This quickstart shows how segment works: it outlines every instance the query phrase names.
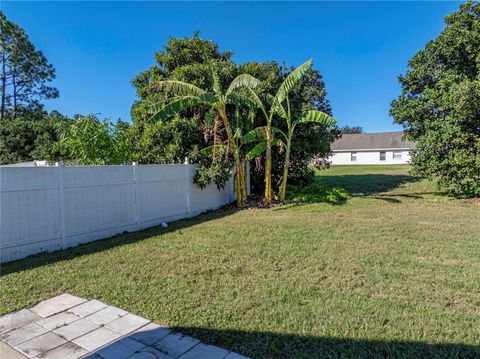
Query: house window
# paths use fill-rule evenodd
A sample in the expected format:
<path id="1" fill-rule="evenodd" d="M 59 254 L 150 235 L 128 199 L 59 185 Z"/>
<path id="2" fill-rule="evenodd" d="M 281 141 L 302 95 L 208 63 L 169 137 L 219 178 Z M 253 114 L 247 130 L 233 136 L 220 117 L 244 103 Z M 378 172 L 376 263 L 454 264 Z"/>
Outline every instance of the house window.
<path id="1" fill-rule="evenodd" d="M 385 161 L 386 159 L 386 153 L 387 152 L 383 151 L 381 152 L 380 153 L 380 161 Z"/>
<path id="2" fill-rule="evenodd" d="M 351 152 L 351 162 L 356 162 L 357 160 L 357 152 Z"/>
<path id="3" fill-rule="evenodd" d="M 394 151 L 393 154 L 393 159 L 396 160 L 401 160 L 402 158 L 402 152 L 400 151 Z"/>

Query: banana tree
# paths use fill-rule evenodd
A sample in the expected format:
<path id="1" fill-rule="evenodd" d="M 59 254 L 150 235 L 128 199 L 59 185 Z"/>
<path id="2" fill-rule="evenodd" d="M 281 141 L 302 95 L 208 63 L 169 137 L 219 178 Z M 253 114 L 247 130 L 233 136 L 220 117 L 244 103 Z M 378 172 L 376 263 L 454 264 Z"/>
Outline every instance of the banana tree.
<path id="1" fill-rule="evenodd" d="M 257 94 L 253 90 L 249 89 L 249 96 L 257 103 L 257 107 L 261 110 L 266 120 L 266 125 L 264 128 L 264 144 L 258 145 L 262 148 L 265 147 L 265 194 L 264 192 L 265 203 L 268 205 L 272 203 L 272 174 L 271 170 L 272 164 L 272 145 L 274 145 L 274 138 L 272 130 L 272 123 L 275 115 L 285 116 L 282 104 L 285 100 L 290 92 L 300 81 L 303 76 L 312 66 L 313 60 L 309 59 L 290 73 L 281 84 L 275 96 L 268 96 L 270 104 L 270 108 L 268 112 Z"/>
<path id="2" fill-rule="evenodd" d="M 285 140 L 285 158 L 282 181 L 279 190 L 280 200 L 284 201 L 286 197 L 287 182 L 290 163 L 290 157 L 292 140 L 296 127 L 296 126 L 311 123 L 326 126 L 332 126 L 336 124 L 336 121 L 329 115 L 323 112 L 316 110 L 309 111 L 301 117 L 292 120 L 289 102 L 287 96 L 286 100 L 287 106 L 287 111 L 280 104 L 282 114 L 287 124 L 287 133 L 281 132 Z"/>
<path id="3" fill-rule="evenodd" d="M 250 112 L 250 120 L 241 119 L 239 113 L 237 108 L 235 119 L 232 123 L 233 137 L 238 153 L 246 155 L 242 160 L 242 165 L 246 165 L 251 160 L 266 150 L 260 150 L 258 144 L 252 149 L 246 153 L 245 145 L 250 144 L 253 142 L 265 142 L 263 132 L 258 128 L 252 129 L 251 126 L 254 122 L 254 117 L 255 111 Z M 204 148 L 199 152 L 204 156 L 212 156 L 212 164 L 214 161 L 216 151 L 217 153 L 228 153 L 230 146 L 224 143 L 214 141 L 213 145 Z M 246 172 L 246 168 L 242 167 L 242 171 Z"/>
<path id="4" fill-rule="evenodd" d="M 221 120 L 226 131 L 228 144 L 233 155 L 236 167 L 237 195 L 237 204 L 240 208 L 247 195 L 245 173 L 242 165 L 240 151 L 236 143 L 230 122 L 227 115 L 227 105 L 240 106 L 246 106 L 253 109 L 257 106 L 256 102 L 249 97 L 241 94 L 237 90 L 241 88 L 245 88 L 252 89 L 259 85 L 260 81 L 247 74 L 243 74 L 236 77 L 230 84 L 225 93 L 222 93 L 219 78 L 214 66 L 210 63 L 209 65 L 213 81 L 213 92 L 208 92 L 192 84 L 174 80 L 160 81 L 157 85 L 158 90 L 166 95 L 165 99 L 151 106 L 152 120 L 165 120 L 183 111 L 199 106 L 207 107 L 216 112 Z"/>

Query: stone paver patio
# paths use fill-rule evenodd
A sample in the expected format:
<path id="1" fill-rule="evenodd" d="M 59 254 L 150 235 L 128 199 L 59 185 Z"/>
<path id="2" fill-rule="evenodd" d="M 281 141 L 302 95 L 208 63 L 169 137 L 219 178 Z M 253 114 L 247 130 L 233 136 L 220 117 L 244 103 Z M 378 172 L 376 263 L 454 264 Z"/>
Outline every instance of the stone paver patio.
<path id="1" fill-rule="evenodd" d="M 174 358 L 185 359 L 246 359 L 246 357 L 222 348 L 202 343 L 197 339 L 174 332 L 168 328 L 154 323 L 149 320 L 96 300 L 88 300 L 68 294 L 63 294 L 39 303 L 31 309 L 24 309 L 0 317 L 0 359 L 23 359 L 27 358 L 44 359 L 75 359 L 79 358 L 98 359 L 170 359 Z"/>

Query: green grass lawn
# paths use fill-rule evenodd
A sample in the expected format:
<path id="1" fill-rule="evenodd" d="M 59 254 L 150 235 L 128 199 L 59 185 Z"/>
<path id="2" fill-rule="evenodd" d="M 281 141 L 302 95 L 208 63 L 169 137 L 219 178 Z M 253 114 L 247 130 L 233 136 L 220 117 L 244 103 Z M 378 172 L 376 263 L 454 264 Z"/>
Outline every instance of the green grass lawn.
<path id="1" fill-rule="evenodd" d="M 262 209 L 217 211 L 174 223 L 167 229 L 155 228 L 138 233 L 128 234 L 65 251 L 43 255 L 3 265 L 0 283 L 0 314 L 35 305 L 39 301 L 64 292 L 88 298 L 95 298 L 176 328 L 182 332 L 256 358 L 480 358 L 480 202 L 451 199 L 437 192 L 433 183 L 409 176 L 407 166 L 344 166 L 322 171 L 316 179 L 330 185 L 344 187 L 355 195 L 344 204 L 331 205 L 323 203 Z"/>

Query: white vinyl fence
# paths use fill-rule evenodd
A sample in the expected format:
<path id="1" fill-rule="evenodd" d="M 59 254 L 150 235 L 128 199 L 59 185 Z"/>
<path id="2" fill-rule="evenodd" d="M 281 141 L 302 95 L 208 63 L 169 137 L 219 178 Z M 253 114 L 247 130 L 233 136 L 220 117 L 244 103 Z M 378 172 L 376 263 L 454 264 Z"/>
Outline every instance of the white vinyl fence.
<path id="1" fill-rule="evenodd" d="M 65 166 L 61 165 L 54 167 L 0 167 L 0 262 L 6 262 L 22 258 L 37 253 L 62 249 L 108 237 L 127 231 L 134 231 L 157 225 L 161 223 L 193 216 L 210 209 L 216 209 L 236 199 L 232 177 L 224 189 L 218 190 L 214 184 L 202 190 L 192 183 L 197 165 L 188 164 L 178 165 L 87 166 Z"/>

